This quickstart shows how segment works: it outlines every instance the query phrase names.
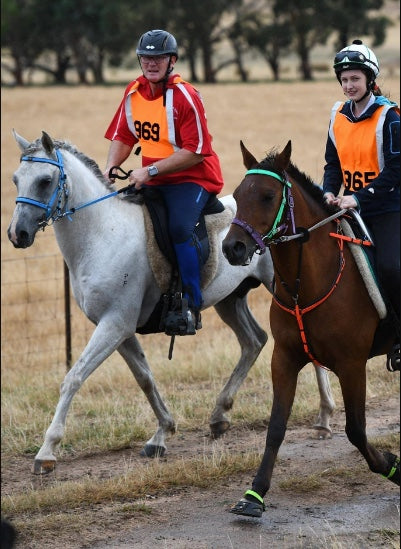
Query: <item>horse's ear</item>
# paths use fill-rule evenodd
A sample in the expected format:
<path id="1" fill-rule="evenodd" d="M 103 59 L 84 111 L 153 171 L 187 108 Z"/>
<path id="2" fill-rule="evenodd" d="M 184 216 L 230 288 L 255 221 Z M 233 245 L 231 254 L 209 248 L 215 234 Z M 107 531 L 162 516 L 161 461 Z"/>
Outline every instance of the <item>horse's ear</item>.
<path id="1" fill-rule="evenodd" d="M 23 152 L 27 149 L 30 144 L 29 141 L 28 141 L 17 133 L 13 128 L 12 131 L 12 132 L 15 139 L 21 151 Z"/>
<path id="2" fill-rule="evenodd" d="M 54 148 L 54 144 L 50 136 L 44 131 L 42 131 L 42 136 L 41 141 L 46 153 L 50 155 L 53 152 Z"/>
<path id="3" fill-rule="evenodd" d="M 284 171 L 287 169 L 290 162 L 291 153 L 292 149 L 291 144 L 291 140 L 289 140 L 287 144 L 281 153 L 278 154 L 275 159 L 275 166 L 282 171 Z"/>
<path id="4" fill-rule="evenodd" d="M 258 163 L 254 156 L 247 150 L 241 139 L 240 143 L 241 151 L 242 153 L 244 166 L 248 169 L 249 169 L 253 166 Z"/>

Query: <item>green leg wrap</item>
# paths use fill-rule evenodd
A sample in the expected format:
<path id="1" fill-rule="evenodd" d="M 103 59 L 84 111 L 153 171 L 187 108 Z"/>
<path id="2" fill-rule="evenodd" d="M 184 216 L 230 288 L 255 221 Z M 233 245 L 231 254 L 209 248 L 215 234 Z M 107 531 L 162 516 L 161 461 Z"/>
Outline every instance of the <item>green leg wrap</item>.
<path id="1" fill-rule="evenodd" d="M 388 479 L 392 482 L 399 486 L 400 484 L 400 458 L 389 452 L 385 452 L 384 454 L 388 460 L 391 465 L 387 474 L 383 474 L 384 477 Z"/>

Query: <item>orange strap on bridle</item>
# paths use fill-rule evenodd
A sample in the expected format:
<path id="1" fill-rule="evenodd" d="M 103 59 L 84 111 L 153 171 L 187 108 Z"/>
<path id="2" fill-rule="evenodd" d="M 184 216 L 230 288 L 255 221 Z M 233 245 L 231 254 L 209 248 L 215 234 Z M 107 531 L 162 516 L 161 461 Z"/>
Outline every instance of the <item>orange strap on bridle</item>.
<path id="1" fill-rule="evenodd" d="M 338 242 L 340 253 L 339 269 L 336 278 L 327 294 L 307 307 L 301 309 L 296 301 L 295 308 L 288 307 L 279 301 L 277 297 L 273 294 L 273 298 L 275 302 L 280 308 L 294 316 L 296 318 L 304 350 L 307 356 L 309 357 L 313 364 L 323 368 L 329 370 L 326 366 L 322 365 L 313 355 L 308 344 L 303 321 L 303 315 L 316 308 L 327 300 L 337 287 L 342 275 L 345 265 L 345 260 L 343 251 L 344 243 L 343 239 L 339 239 Z"/>

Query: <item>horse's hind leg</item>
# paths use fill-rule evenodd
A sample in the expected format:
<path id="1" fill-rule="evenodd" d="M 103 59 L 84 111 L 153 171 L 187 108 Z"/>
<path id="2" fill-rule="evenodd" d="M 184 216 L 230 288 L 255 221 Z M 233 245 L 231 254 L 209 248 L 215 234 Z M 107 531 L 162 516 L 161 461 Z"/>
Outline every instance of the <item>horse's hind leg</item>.
<path id="1" fill-rule="evenodd" d="M 175 433 L 175 423 L 159 394 L 151 372 L 142 349 L 136 337 L 134 336 L 122 342 L 118 350 L 128 365 L 136 380 L 146 396 L 159 422 L 159 426 L 155 434 L 147 442 L 140 454 L 149 457 L 164 456 L 166 449 L 165 440 L 166 434 Z"/>
<path id="2" fill-rule="evenodd" d="M 64 433 L 66 419 L 69 408 L 74 395 L 93 371 L 115 350 L 115 342 L 119 343 L 117 334 L 112 334 L 113 326 L 108 323 L 99 323 L 85 349 L 77 361 L 69 371 L 62 382 L 60 389 L 60 396 L 53 419 L 45 435 L 44 443 L 35 457 L 32 473 L 37 474 L 45 474 L 54 470 L 56 464 L 55 449 L 61 440 Z M 110 340 L 113 344 L 108 343 Z"/>
<path id="3" fill-rule="evenodd" d="M 349 365 L 347 372 L 340 375 L 339 378 L 344 401 L 346 418 L 346 425 L 345 430 L 348 438 L 353 445 L 359 450 L 366 460 L 371 471 L 382 475 L 398 485 L 400 485 L 400 461 L 398 457 L 388 452 L 381 453 L 375 447 L 368 443 L 366 432 L 365 399 L 366 395 L 366 372 L 361 372 L 359 367 L 354 365 Z"/>
<path id="4" fill-rule="evenodd" d="M 327 371 L 318 366 L 315 366 L 315 370 L 318 386 L 320 397 L 320 407 L 318 416 L 316 422 L 313 426 L 313 428 L 318 430 L 319 438 L 331 438 L 332 432 L 330 425 L 330 419 L 335 408 L 335 404 L 332 395 L 329 377 Z"/>
<path id="5" fill-rule="evenodd" d="M 268 338 L 266 332 L 259 326 L 248 307 L 247 296 L 240 297 L 233 293 L 214 306 L 220 317 L 234 332 L 240 345 L 241 351 L 241 356 L 229 379 L 221 392 L 217 398 L 215 407 L 211 415 L 210 424 L 211 434 L 213 438 L 218 438 L 228 430 L 230 422 L 224 413 L 232 408 L 235 395 L 246 377 L 250 369 L 258 357 Z"/>

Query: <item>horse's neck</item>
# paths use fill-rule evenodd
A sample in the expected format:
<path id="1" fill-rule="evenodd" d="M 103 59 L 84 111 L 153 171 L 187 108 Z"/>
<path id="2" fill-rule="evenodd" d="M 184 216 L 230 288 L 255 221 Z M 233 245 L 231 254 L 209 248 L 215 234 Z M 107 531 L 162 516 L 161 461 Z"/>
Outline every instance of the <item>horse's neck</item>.
<path id="1" fill-rule="evenodd" d="M 306 305 L 325 293 L 337 274 L 339 263 L 339 252 L 337 244 L 333 238 L 328 233 L 334 229 L 331 223 L 309 233 L 309 239 L 306 243 L 296 239 L 270 248 L 275 268 L 277 295 L 285 301 L 288 301 L 289 289 L 291 294 L 299 294 L 302 305 Z M 294 219 L 295 227 L 309 229 L 322 220 L 327 216 L 319 205 L 303 191 L 293 187 L 294 205 Z"/>
<path id="2" fill-rule="evenodd" d="M 89 167 L 71 153 L 67 152 L 64 152 L 65 166 L 65 171 L 67 175 L 67 184 L 69 191 L 69 195 L 68 199 L 69 207 L 75 207 L 81 204 L 88 202 L 112 192 L 107 186 L 102 183 Z"/>
<path id="3" fill-rule="evenodd" d="M 110 233 L 115 225 L 119 222 L 118 203 L 117 199 L 111 198 L 101 201 L 96 200 L 109 194 L 113 191 L 102 183 L 92 171 L 70 153 L 65 153 L 64 156 L 67 178 L 68 198 L 66 206 L 67 211 L 76 209 L 76 211 L 63 219 L 55 222 L 54 229 L 59 247 L 68 265 L 72 267 L 94 253 L 103 242 L 103 253 L 108 254 L 106 242 L 110 239 Z"/>

